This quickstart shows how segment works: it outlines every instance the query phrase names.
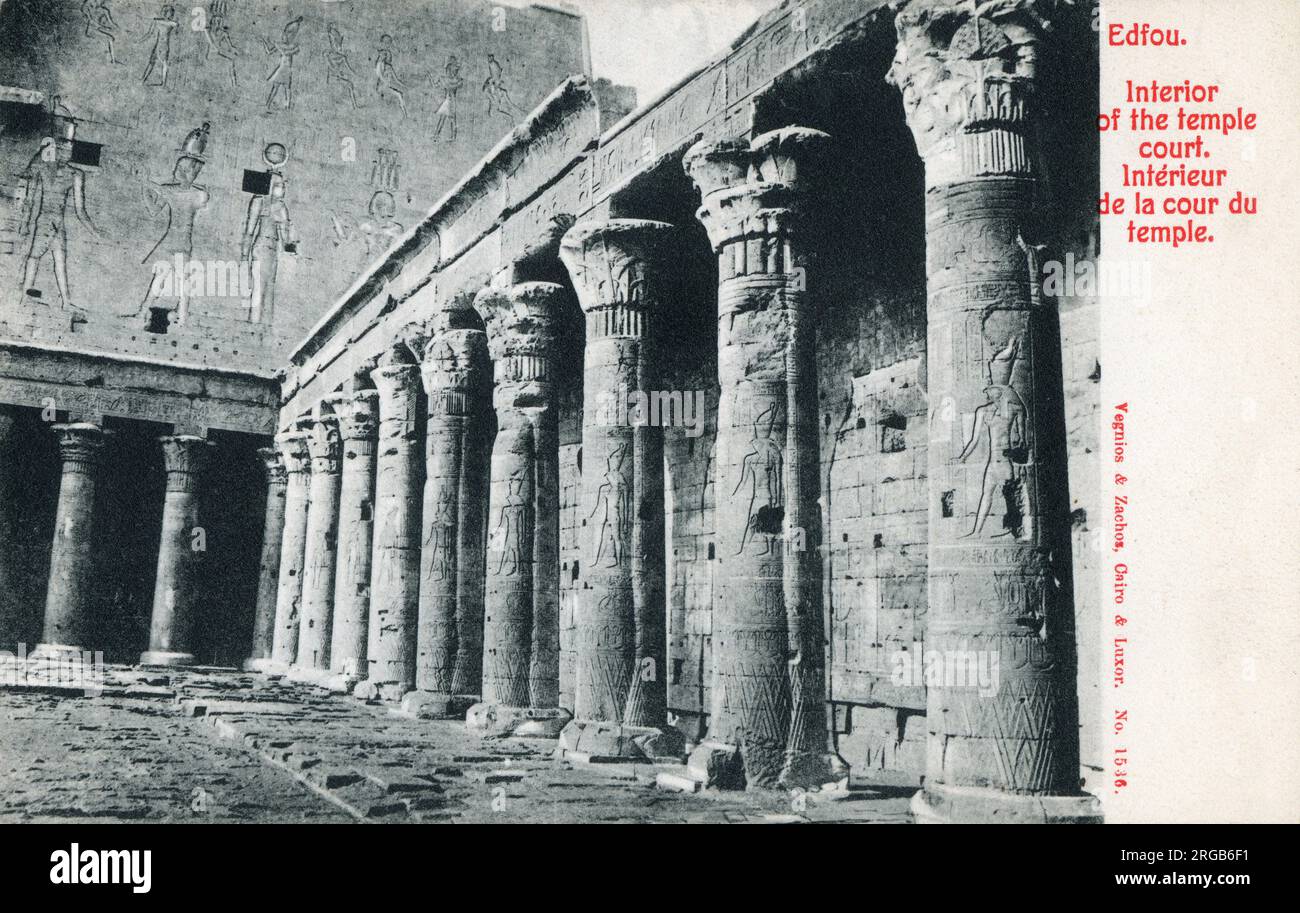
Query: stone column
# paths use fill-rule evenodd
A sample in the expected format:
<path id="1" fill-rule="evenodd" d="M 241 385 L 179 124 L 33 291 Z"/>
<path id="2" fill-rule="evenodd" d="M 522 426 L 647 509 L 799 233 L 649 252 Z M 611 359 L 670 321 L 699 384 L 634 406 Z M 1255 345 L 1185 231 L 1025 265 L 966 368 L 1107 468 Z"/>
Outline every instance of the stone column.
<path id="1" fill-rule="evenodd" d="M 51 556 L 42 642 L 35 651 L 42 655 L 55 656 L 68 653 L 80 655 L 89 634 L 93 587 L 92 521 L 96 482 L 105 435 L 103 429 L 91 422 L 55 425 L 62 463 L 62 473 Z"/>
<path id="2" fill-rule="evenodd" d="M 258 449 L 258 453 L 264 464 L 267 493 L 252 646 L 250 656 L 243 666 L 247 671 L 264 672 L 270 667 L 275 631 L 275 612 L 285 515 L 286 492 L 288 475 L 279 452 L 274 447 Z"/>
<path id="3" fill-rule="evenodd" d="M 299 637 L 299 625 L 302 589 L 302 575 L 305 557 L 310 478 L 310 456 L 305 431 L 290 431 L 277 436 L 276 443 L 288 476 L 276 605 L 275 626 L 271 667 L 276 671 L 285 672 L 296 659 Z"/>
<path id="4" fill-rule="evenodd" d="M 0 404 L 0 650 L 13 651 L 20 639 L 24 638 L 26 614 L 19 597 L 19 581 L 16 550 L 18 532 L 15 497 L 18 486 L 15 470 L 15 431 L 18 415 L 18 408 L 7 404 Z"/>
<path id="5" fill-rule="evenodd" d="M 374 532 L 366 694 L 397 701 L 414 687 L 419 587 L 420 532 L 419 447 L 417 415 L 420 371 L 406 346 L 398 342 L 371 375 L 377 388 L 379 420 Z"/>
<path id="6" fill-rule="evenodd" d="M 1059 342 L 1053 305 L 1041 299 L 1030 233 L 1034 204 L 1033 96 L 1040 27 L 1035 0 L 1000 5 L 979 16 L 965 0 L 920 0 L 898 14 L 899 45 L 889 78 L 903 92 L 904 108 L 926 170 L 930 532 L 928 606 L 924 650 L 938 655 L 987 656 L 999 673 L 995 693 L 963 681 L 930 686 L 927 696 L 928 747 L 925 786 L 912 805 L 920 821 L 1074 821 L 1099 819 L 1099 803 L 1079 792 L 1076 691 Z"/>
<path id="7" fill-rule="evenodd" d="M 505 291 L 484 290 L 474 305 L 485 317 L 495 377 L 494 402 L 499 426 L 491 457 L 489 540 L 486 572 L 482 703 L 467 711 L 468 726 L 490 732 L 555 737 L 571 715 L 558 708 L 558 600 L 559 582 L 558 427 L 552 387 L 554 338 L 562 286 L 541 282 L 516 285 Z"/>
<path id="8" fill-rule="evenodd" d="M 330 669 L 330 644 L 338 536 L 341 459 L 342 450 L 337 419 L 328 404 L 322 403 L 313 410 L 313 418 L 307 430 L 311 468 L 302 589 L 302 606 L 296 662 L 291 677 L 298 680 L 323 682 Z"/>
<path id="9" fill-rule="evenodd" d="M 561 257 L 568 269 L 586 317 L 584 380 L 581 562 L 586 574 L 579 595 L 576 640 L 575 718 L 561 735 L 560 749 L 580 755 L 649 758 L 682 754 L 685 737 L 667 725 L 663 446 L 663 425 L 649 426 L 650 395 L 657 393 L 657 371 L 647 328 L 666 303 L 661 299 L 665 273 L 670 267 L 673 226 L 659 222 L 625 219 L 576 225 L 561 241 Z"/>
<path id="10" fill-rule="evenodd" d="M 329 398 L 338 420 L 343 454 L 338 519 L 338 554 L 335 580 L 330 665 L 340 689 L 349 689 L 366 674 L 368 645 L 378 418 L 378 391 L 361 390 Z"/>
<path id="11" fill-rule="evenodd" d="M 486 337 L 481 329 L 456 329 L 455 312 L 444 312 L 435 318 L 432 336 L 424 352 L 423 377 L 428 405 L 426 476 L 424 498 L 417 670 L 418 710 L 408 696 L 408 709 L 423 717 L 461 717 L 480 698 L 482 657 L 482 585 L 460 589 L 470 578 L 459 569 L 463 558 L 481 575 L 482 510 L 472 503 L 487 496 L 481 477 L 482 395 L 485 391 Z M 463 536 L 462 527 L 472 509 L 474 521 Z M 461 551 L 469 544 L 471 553 Z"/>
<path id="12" fill-rule="evenodd" d="M 716 532 L 719 550 L 713 623 L 714 679 L 709 740 L 692 755 L 691 772 L 720 786 L 738 780 L 737 752 L 748 787 L 811 786 L 843 776 L 842 765 L 828 750 L 820 557 L 821 538 L 815 324 L 808 296 L 808 190 L 829 137 L 812 129 L 788 128 L 759 136 L 747 145 L 733 141 L 696 145 L 684 161 L 704 200 L 698 215 L 717 254 L 719 274 L 719 404 Z"/>
<path id="13" fill-rule="evenodd" d="M 193 638 L 194 610 L 197 594 L 196 572 L 202 551 L 196 547 L 194 537 L 199 525 L 199 484 L 204 466 L 213 445 L 201 437 L 186 435 L 161 437 L 166 475 L 166 489 L 153 601 L 149 649 L 140 656 L 143 665 L 178 666 L 196 663 Z"/>

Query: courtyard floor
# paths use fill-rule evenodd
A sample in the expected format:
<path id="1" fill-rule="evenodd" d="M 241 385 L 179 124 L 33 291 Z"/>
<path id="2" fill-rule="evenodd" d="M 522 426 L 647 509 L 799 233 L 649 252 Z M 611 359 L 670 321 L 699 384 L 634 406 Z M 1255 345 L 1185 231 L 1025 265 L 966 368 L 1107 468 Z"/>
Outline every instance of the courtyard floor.
<path id="1" fill-rule="evenodd" d="M 8 673 L 0 687 L 0 822 L 229 822 L 542 823 L 547 822 L 694 823 L 909 822 L 907 792 L 854 787 L 804 794 L 769 792 L 680 792 L 656 786 L 656 774 L 675 771 L 672 765 L 594 764 L 552 759 L 555 741 L 479 738 L 460 722 L 412 720 L 390 708 L 300 684 L 223 669 L 165 670 L 110 666 L 99 694 Z"/>

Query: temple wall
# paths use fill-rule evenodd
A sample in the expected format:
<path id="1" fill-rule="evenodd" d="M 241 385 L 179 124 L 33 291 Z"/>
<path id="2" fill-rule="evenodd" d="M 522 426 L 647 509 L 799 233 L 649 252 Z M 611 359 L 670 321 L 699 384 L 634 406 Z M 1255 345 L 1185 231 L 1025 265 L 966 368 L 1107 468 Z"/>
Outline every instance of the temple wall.
<path id="1" fill-rule="evenodd" d="M 243 0 L 161 5 L 153 2 L 42 0 L 6 4 L 0 16 L 0 84 L 43 92 L 43 106 L 7 105 L 0 155 L 0 330 L 47 344 L 271 373 L 354 277 L 416 223 L 436 199 L 563 79 L 585 69 L 583 24 L 578 17 L 552 8 L 515 8 L 478 0 L 377 0 L 363 4 L 289 0 L 273 4 Z M 86 322 L 68 320 L 49 254 L 41 258 L 34 285 L 41 298 L 24 294 L 24 261 L 32 250 L 31 233 L 22 231 L 28 164 L 41 161 L 43 140 L 73 134 L 77 158 L 51 178 L 52 184 L 80 175 L 91 228 L 47 200 L 43 216 L 65 226 L 69 298 Z M 166 336 L 145 331 L 154 265 L 178 254 L 223 265 L 188 303 L 188 323 L 178 327 L 175 297 L 164 293 L 152 302 L 172 310 Z M 228 268 L 256 255 L 265 297 L 261 322 L 251 320 L 251 272 L 242 287 Z M 245 230 L 253 203 L 264 211 L 256 240 Z M 183 157 L 201 160 L 198 175 L 173 173 Z"/>

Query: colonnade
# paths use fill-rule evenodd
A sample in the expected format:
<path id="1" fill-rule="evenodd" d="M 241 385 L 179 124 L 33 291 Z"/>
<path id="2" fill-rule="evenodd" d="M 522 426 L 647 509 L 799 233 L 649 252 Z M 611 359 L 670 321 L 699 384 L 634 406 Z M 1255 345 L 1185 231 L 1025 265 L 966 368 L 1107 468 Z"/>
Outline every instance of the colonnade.
<path id="1" fill-rule="evenodd" d="M 662 758 L 686 753 L 667 717 L 663 430 L 620 424 L 607 392 L 653 391 L 662 368 L 652 329 L 680 306 L 664 290 L 684 233 L 660 221 L 614 219 L 576 224 L 558 251 L 585 317 L 581 563 L 586 570 L 577 598 L 575 706 L 559 706 L 559 445 L 555 359 L 566 288 L 541 281 L 490 288 L 440 313 L 358 375 L 348 390 L 327 393 L 266 451 L 268 497 L 252 665 L 342 684 L 427 717 L 457 717 L 483 732 L 558 737 L 562 750 L 581 755 Z M 1052 303 L 1038 295 L 1030 227 L 1041 195 L 1034 164 L 1033 102 L 1041 25 L 1022 3 L 983 14 L 967 3 L 926 0 L 900 10 L 898 53 L 890 72 L 926 166 L 930 553 L 926 650 L 995 650 L 1002 674 L 995 693 L 942 685 L 928 689 L 928 774 L 914 805 L 920 820 L 1091 820 L 1096 803 L 1079 794 L 1075 679 L 1060 370 Z M 747 139 L 700 142 L 684 158 L 718 267 L 717 557 L 712 621 L 713 683 L 708 735 L 691 751 L 687 769 L 704 783 L 807 788 L 846 776 L 828 741 L 814 296 L 820 280 L 810 232 L 834 139 L 794 125 Z M 85 519 L 101 432 L 86 424 L 60 428 L 64 467 L 45 640 L 55 646 L 81 643 Z M 188 521 L 201 442 L 176 436 L 167 442 L 168 501 L 149 655 L 183 659 L 187 644 L 174 635 L 189 608 L 178 530 Z"/>

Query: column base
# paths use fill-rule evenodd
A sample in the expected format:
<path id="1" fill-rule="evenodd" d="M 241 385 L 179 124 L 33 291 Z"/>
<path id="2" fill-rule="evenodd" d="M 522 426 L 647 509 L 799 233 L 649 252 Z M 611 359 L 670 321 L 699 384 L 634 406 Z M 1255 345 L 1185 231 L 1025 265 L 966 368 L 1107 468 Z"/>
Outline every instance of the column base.
<path id="1" fill-rule="evenodd" d="M 414 691 L 406 694 L 402 699 L 400 713 L 417 719 L 434 720 L 464 720 L 470 708 L 482 701 L 479 695 L 457 695 L 418 691 Z"/>
<path id="2" fill-rule="evenodd" d="M 704 788 L 731 790 L 743 790 L 746 785 L 744 764 L 740 750 L 737 746 L 705 739 L 691 751 L 687 760 L 687 776 Z"/>
<path id="3" fill-rule="evenodd" d="M 687 775 L 706 788 L 729 790 L 752 789 L 817 789 L 830 784 L 845 781 L 849 778 L 849 766 L 837 755 L 830 752 L 806 752 L 794 753 L 781 750 L 750 752 L 747 767 L 745 753 L 739 746 L 706 739 L 692 751 L 687 761 Z"/>
<path id="4" fill-rule="evenodd" d="M 835 783 L 847 783 L 850 773 L 849 765 L 838 754 L 831 752 L 800 752 L 798 753 L 787 753 L 785 765 L 778 782 L 779 787 L 786 788 L 815 789 Z"/>
<path id="5" fill-rule="evenodd" d="M 177 667 L 192 666 L 197 664 L 196 656 L 188 653 L 161 651 L 147 651 L 141 654 L 139 665 L 146 666 Z"/>
<path id="6" fill-rule="evenodd" d="M 556 739 L 572 718 L 572 714 L 562 708 L 538 708 L 514 707 L 496 704 L 479 703 L 469 708 L 466 714 L 466 726 L 484 736 L 548 739 Z"/>
<path id="7" fill-rule="evenodd" d="M 377 682 L 367 679 L 363 679 L 356 682 L 351 691 L 352 696 L 368 703 L 381 702 L 393 703 L 400 702 L 406 694 L 414 690 L 410 685 L 398 682 Z"/>
<path id="8" fill-rule="evenodd" d="M 1099 824 L 1104 822 L 1100 800 L 1089 794 L 1062 796 L 1031 796 L 1007 793 L 992 789 L 940 785 L 927 787 L 916 793 L 911 801 L 911 810 L 918 824 L 1004 823 L 1009 824 Z"/>
<path id="9" fill-rule="evenodd" d="M 626 726 L 618 723 L 588 720 L 572 720 L 561 730 L 556 755 L 559 759 L 566 757 L 581 761 L 625 762 L 680 762 L 685 756 L 685 736 L 673 727 L 650 727 Z"/>

